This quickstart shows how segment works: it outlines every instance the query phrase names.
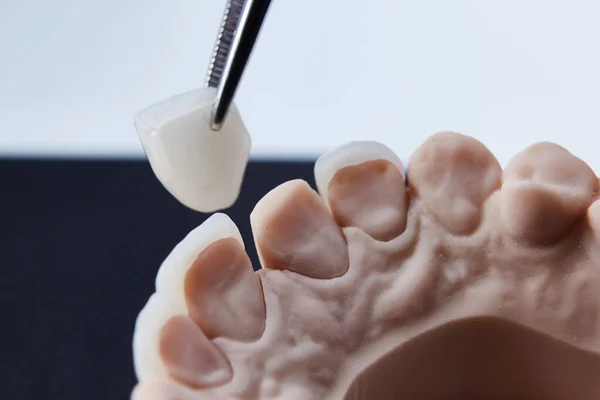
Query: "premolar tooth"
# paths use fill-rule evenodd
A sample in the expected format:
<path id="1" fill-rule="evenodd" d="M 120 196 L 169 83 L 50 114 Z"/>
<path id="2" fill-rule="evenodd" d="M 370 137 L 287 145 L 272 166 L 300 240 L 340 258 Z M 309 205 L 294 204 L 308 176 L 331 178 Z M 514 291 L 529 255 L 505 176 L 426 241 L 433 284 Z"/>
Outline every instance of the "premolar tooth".
<path id="1" fill-rule="evenodd" d="M 211 131 L 210 126 L 210 116 L 216 89 L 204 88 L 178 95 L 148 107 L 137 114 L 134 123 L 142 144 L 154 173 L 166 189 L 183 204 L 197 211 L 208 213 L 228 208 L 235 202 L 239 194 L 243 177 L 250 154 L 251 140 L 237 108 L 233 104 L 224 125 L 220 131 Z"/>

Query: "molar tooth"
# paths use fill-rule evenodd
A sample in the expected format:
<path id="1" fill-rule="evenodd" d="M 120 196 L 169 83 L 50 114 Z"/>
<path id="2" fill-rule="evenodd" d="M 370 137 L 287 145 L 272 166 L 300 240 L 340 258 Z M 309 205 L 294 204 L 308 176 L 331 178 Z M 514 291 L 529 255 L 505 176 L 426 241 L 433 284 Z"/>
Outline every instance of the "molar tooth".
<path id="1" fill-rule="evenodd" d="M 136 115 L 134 123 L 144 149 L 154 173 L 166 189 L 178 200 L 186 206 L 197 211 L 208 213 L 228 208 L 235 202 L 239 194 L 243 177 L 250 154 L 251 140 L 237 108 L 233 104 L 223 127 L 220 131 L 211 131 L 210 126 L 210 116 L 216 90 L 211 88 L 203 88 L 175 96 L 145 108 Z"/>

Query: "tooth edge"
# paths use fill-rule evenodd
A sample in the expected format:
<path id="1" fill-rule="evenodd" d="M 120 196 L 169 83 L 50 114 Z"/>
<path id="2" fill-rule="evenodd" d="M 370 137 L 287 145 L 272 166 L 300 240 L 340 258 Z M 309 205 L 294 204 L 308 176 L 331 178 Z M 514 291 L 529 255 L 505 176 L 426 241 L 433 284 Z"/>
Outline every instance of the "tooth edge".
<path id="1" fill-rule="evenodd" d="M 318 190 L 322 197 L 327 199 L 329 183 L 340 169 L 353 165 L 357 165 L 371 160 L 382 159 L 389 161 L 396 166 L 402 175 L 403 179 L 407 176 L 402 162 L 396 154 L 388 147 L 378 142 L 370 141 L 353 141 L 334 149 L 320 157 L 315 164 L 314 173 Z"/>

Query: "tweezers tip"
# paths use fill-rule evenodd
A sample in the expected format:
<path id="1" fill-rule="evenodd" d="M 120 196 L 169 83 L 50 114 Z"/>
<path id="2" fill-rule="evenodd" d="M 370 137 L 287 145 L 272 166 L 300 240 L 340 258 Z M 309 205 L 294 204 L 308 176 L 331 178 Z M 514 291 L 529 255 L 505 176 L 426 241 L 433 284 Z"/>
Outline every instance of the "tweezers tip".
<path id="1" fill-rule="evenodd" d="M 211 117 L 209 125 L 211 130 L 214 131 L 219 131 L 221 130 L 223 126 L 223 122 L 222 121 L 218 121 L 214 116 L 212 117 Z"/>

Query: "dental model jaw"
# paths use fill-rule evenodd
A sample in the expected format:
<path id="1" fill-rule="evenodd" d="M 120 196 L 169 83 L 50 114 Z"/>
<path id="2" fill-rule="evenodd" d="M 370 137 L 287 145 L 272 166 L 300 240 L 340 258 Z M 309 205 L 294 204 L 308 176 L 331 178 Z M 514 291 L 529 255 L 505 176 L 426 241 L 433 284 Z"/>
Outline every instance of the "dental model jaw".
<path id="1" fill-rule="evenodd" d="M 491 399 L 593 400 L 600 397 L 600 202 L 598 198 L 598 179 L 588 166 L 561 147 L 547 143 L 533 145 L 513 159 L 504 172 L 490 152 L 477 140 L 451 132 L 430 137 L 412 156 L 405 185 L 405 172 L 395 154 L 378 143 L 351 143 L 320 158 L 314 170 L 321 197 L 303 181 L 292 181 L 275 188 L 258 203 L 250 217 L 262 267 L 254 274 L 237 228 L 226 215 L 216 213 L 179 243 L 157 272 L 156 290 L 138 317 L 134 337 L 134 359 L 139 382 L 131 397 L 136 400 L 242 399 L 410 400 Z"/>
<path id="2" fill-rule="evenodd" d="M 250 152 L 251 140 L 237 109 L 233 104 L 221 130 L 213 131 L 210 127 L 210 120 L 216 89 L 212 88 L 205 88 L 178 95 L 151 106 L 139 112 L 133 121 L 151 166 L 158 179 L 171 194 L 184 205 L 199 212 L 212 212 L 230 207 L 238 197 Z"/>

